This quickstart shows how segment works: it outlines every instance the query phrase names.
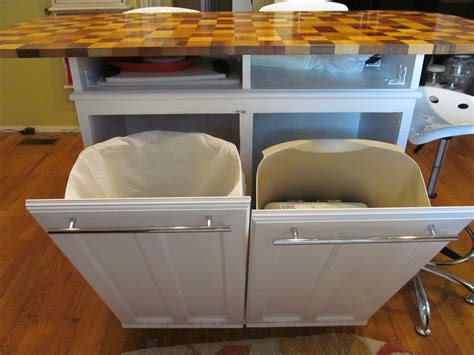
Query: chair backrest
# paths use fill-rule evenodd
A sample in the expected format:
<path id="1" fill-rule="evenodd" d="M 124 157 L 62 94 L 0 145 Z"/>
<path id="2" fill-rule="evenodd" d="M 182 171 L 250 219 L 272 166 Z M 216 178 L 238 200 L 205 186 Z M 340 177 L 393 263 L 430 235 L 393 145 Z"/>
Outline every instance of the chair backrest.
<path id="1" fill-rule="evenodd" d="M 175 7 L 156 6 L 158 7 L 151 7 L 139 8 L 131 10 L 124 12 L 126 14 L 138 14 L 136 13 L 144 14 L 165 13 L 173 13 L 194 12 L 199 12 L 199 11 L 192 9 L 176 7 Z"/>
<path id="2" fill-rule="evenodd" d="M 348 7 L 346 5 L 339 3 L 322 1 L 296 0 L 292 0 L 290 1 L 277 3 L 268 5 L 261 8 L 259 12 L 278 12 L 289 11 L 287 12 L 296 11 L 348 11 Z"/>
<path id="3" fill-rule="evenodd" d="M 285 0 L 281 1 L 277 1 L 280 2 L 310 2 L 314 3 L 319 2 L 332 2 L 332 0 Z"/>

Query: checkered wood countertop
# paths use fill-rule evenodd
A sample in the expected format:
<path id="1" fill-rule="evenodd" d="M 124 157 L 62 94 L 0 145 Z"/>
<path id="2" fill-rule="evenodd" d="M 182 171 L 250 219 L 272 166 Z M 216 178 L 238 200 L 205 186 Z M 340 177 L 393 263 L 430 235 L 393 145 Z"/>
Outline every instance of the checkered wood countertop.
<path id="1" fill-rule="evenodd" d="M 408 54 L 474 54 L 474 21 L 450 15 L 407 11 L 351 11 L 347 12 L 245 13 L 219 12 L 159 14 L 86 14 L 51 17 L 20 23 L 0 30 L 0 58 L 31 57 L 82 57 L 200 55 L 287 54 L 371 54 L 375 53 Z"/>

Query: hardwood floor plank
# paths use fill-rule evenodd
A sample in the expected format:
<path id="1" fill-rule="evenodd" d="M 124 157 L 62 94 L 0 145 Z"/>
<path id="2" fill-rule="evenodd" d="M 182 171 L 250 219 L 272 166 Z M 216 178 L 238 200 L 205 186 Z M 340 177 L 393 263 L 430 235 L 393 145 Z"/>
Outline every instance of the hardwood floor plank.
<path id="1" fill-rule="evenodd" d="M 123 350 L 126 339 L 126 331 L 123 330 L 120 323 L 116 317 L 107 309 L 108 313 L 106 321 L 100 323 L 105 329 L 101 342 L 99 350 L 100 354 L 109 355 L 119 354 Z M 82 340 L 79 337 L 77 341 L 80 344 Z"/>
<path id="2" fill-rule="evenodd" d="M 8 343 L 6 338 L 11 332 L 23 309 L 28 308 L 31 301 L 38 289 L 40 282 L 39 276 L 49 264 L 51 264 L 58 255 L 57 249 L 51 245 L 45 248 L 40 247 L 46 243 L 37 238 L 29 253 L 18 258 L 18 262 L 22 263 L 22 265 L 10 280 L 5 280 L 6 286 L 5 285 L 6 292 L 0 297 L 0 307 L 2 318 L 0 328 L 0 349 Z M 8 354 L 7 350 L 2 350 Z"/>
<path id="3" fill-rule="evenodd" d="M 73 339 L 68 351 L 68 354 L 75 354 L 79 355 L 86 354 L 101 354 L 100 350 L 103 336 L 106 332 L 106 323 L 109 317 L 110 312 L 103 302 L 98 298 L 93 296 L 94 291 L 89 287 L 85 287 L 81 296 L 84 300 L 92 300 L 86 304 L 86 306 L 80 316 L 80 320 Z"/>

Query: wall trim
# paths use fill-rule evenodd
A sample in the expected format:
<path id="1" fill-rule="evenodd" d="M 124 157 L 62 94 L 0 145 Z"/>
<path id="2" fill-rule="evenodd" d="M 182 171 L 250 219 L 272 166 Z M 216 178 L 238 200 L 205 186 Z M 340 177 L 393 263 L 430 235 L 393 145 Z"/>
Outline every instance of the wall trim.
<path id="1" fill-rule="evenodd" d="M 36 132 L 69 132 L 73 131 L 77 133 L 80 133 L 80 129 L 78 125 L 74 126 L 31 126 L 35 128 Z M 0 126 L 0 131 L 5 130 L 14 130 L 18 131 L 23 129 L 28 126 Z M 0 132 L 1 133 L 6 133 L 4 132 Z"/>

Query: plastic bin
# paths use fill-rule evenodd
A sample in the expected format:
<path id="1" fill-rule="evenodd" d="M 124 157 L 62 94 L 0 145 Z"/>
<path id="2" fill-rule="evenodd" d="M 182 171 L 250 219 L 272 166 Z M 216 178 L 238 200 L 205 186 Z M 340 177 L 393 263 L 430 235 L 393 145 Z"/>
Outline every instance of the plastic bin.
<path id="1" fill-rule="evenodd" d="M 257 209 L 262 209 L 269 203 L 290 200 L 303 200 L 310 201 L 338 199 L 349 202 L 362 202 L 371 207 L 429 207 L 430 205 L 422 175 L 418 165 L 397 146 L 379 142 L 363 140 L 303 140 L 283 143 L 266 149 L 257 172 Z"/>
<path id="2" fill-rule="evenodd" d="M 416 163 L 396 146 L 385 143 L 361 140 L 305 140 L 283 143 L 266 149 L 257 171 L 256 194 L 256 210 L 252 211 L 247 294 L 246 322 L 248 327 L 296 326 L 361 325 L 407 282 L 472 219 L 472 208 L 431 208 L 421 173 Z M 363 202 L 370 208 L 314 209 L 263 209 L 268 203 L 292 200 L 316 201 L 337 199 L 349 202 Z"/>

